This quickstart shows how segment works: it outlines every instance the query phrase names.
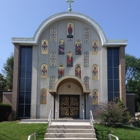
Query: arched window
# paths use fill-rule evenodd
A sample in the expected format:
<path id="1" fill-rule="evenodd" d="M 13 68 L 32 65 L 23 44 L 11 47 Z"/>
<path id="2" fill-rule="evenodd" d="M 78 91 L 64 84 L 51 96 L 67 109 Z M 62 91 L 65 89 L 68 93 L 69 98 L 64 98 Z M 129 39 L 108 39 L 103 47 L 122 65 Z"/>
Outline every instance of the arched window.
<path id="1" fill-rule="evenodd" d="M 55 52 L 51 52 L 50 57 L 50 64 L 51 66 L 55 66 L 56 64 L 56 53 Z"/>
<path id="2" fill-rule="evenodd" d="M 81 67 L 78 63 L 75 68 L 75 76 L 76 76 L 80 78 L 81 78 Z"/>
<path id="3" fill-rule="evenodd" d="M 55 42 L 57 38 L 57 32 L 56 27 L 55 29 L 54 27 L 50 29 L 50 41 L 51 41 Z"/>
<path id="4" fill-rule="evenodd" d="M 51 76 L 50 79 L 50 89 L 54 89 L 55 85 L 55 78 L 56 80 L 55 76 Z"/>
<path id="5" fill-rule="evenodd" d="M 90 38 L 90 33 L 89 28 L 85 28 L 84 31 L 84 40 L 85 42 L 89 42 Z"/>
<path id="6" fill-rule="evenodd" d="M 89 89 L 89 77 L 87 76 L 85 77 L 84 78 L 84 82 L 86 89 Z"/>
<path id="7" fill-rule="evenodd" d="M 84 67 L 89 67 L 89 52 L 85 52 L 84 55 Z"/>

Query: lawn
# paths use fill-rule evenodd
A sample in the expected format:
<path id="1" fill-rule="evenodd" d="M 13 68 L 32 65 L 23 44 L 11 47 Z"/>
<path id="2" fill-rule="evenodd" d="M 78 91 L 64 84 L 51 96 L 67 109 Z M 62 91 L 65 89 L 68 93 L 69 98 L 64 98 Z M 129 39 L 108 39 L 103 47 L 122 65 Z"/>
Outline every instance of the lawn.
<path id="1" fill-rule="evenodd" d="M 140 128 L 136 127 L 126 126 L 119 126 L 114 128 L 102 125 L 96 124 L 94 124 L 94 125 L 96 132 L 96 133 L 98 140 L 108 140 L 108 134 L 111 134 L 115 135 L 119 137 L 119 140 L 140 140 Z M 114 140 L 116 139 L 111 139 Z"/>
<path id="2" fill-rule="evenodd" d="M 37 140 L 43 140 L 45 132 L 46 132 L 47 124 L 21 124 L 17 122 L 1 122 L 0 125 L 0 140 L 27 140 L 28 136 L 29 135 L 36 132 L 37 136 Z"/>

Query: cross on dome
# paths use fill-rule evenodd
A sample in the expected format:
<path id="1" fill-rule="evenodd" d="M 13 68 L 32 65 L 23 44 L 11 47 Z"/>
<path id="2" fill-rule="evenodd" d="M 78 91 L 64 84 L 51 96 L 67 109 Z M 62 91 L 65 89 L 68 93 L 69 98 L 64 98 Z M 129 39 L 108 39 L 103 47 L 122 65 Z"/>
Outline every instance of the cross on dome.
<path id="1" fill-rule="evenodd" d="M 66 1 L 70 4 L 69 5 L 68 11 L 71 12 L 72 11 L 71 4 L 71 3 L 75 1 L 73 0 L 68 0 Z"/>

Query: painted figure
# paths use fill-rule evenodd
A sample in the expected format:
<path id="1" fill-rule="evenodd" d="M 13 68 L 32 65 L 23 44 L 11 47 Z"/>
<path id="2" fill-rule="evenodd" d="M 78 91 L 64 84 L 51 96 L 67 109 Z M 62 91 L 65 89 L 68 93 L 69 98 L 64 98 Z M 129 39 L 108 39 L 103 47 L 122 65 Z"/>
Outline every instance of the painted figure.
<path id="1" fill-rule="evenodd" d="M 75 48 L 75 54 L 77 55 L 81 55 L 81 50 L 82 50 L 81 46 L 81 42 L 80 41 L 76 41 Z"/>
<path id="2" fill-rule="evenodd" d="M 63 54 L 61 55 L 65 54 L 65 49 L 64 51 L 65 47 L 65 43 L 64 40 L 60 40 L 59 43 L 58 55 L 59 54 Z"/>
<path id="3" fill-rule="evenodd" d="M 71 24 L 69 24 L 68 31 L 68 38 L 73 38 L 72 32 L 73 34 L 73 28 L 72 30 Z"/>
<path id="4" fill-rule="evenodd" d="M 40 104 L 46 104 L 46 89 L 43 88 L 40 92 Z"/>
<path id="5" fill-rule="evenodd" d="M 93 41 L 92 46 L 92 53 L 93 55 L 97 55 L 98 53 L 98 43 L 95 39 L 95 41 Z"/>
<path id="6" fill-rule="evenodd" d="M 72 23 L 68 23 L 68 26 L 67 33 L 68 31 L 67 38 L 73 38 L 73 30 Z"/>
<path id="7" fill-rule="evenodd" d="M 92 75 L 94 80 L 97 80 L 98 78 L 98 67 L 97 69 L 98 66 L 97 65 L 93 65 Z"/>
<path id="8" fill-rule="evenodd" d="M 42 64 L 41 69 L 41 78 L 47 78 L 47 65 L 46 64 Z"/>
<path id="9" fill-rule="evenodd" d="M 58 78 L 60 78 L 64 76 L 64 66 L 62 65 L 60 65 L 58 69 Z"/>
<path id="10" fill-rule="evenodd" d="M 81 77 L 81 69 L 80 65 L 77 65 L 75 71 L 75 76 L 79 77 L 80 79 Z"/>
<path id="11" fill-rule="evenodd" d="M 73 67 L 73 56 L 71 52 L 69 52 L 67 56 L 67 67 Z"/>
<path id="12" fill-rule="evenodd" d="M 48 42 L 45 38 L 43 41 L 42 39 L 42 43 L 41 48 L 42 54 L 48 54 Z"/>
<path id="13" fill-rule="evenodd" d="M 98 105 L 98 91 L 97 90 L 93 90 L 92 95 L 93 100 L 92 98 L 93 101 L 92 102 L 93 105 Z"/>

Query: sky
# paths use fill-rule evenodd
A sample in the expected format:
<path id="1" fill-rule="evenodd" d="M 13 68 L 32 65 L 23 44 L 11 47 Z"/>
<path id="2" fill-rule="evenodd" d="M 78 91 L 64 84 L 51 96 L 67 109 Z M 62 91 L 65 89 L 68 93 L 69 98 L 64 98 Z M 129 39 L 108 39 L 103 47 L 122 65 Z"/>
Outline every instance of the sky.
<path id="1" fill-rule="evenodd" d="M 68 3 L 64 0 L 0 0 L 0 73 L 3 68 L 4 62 L 5 64 L 7 59 L 14 51 L 14 47 L 10 38 L 15 37 L 32 38 L 36 30 L 41 23 L 46 19 L 54 14 L 63 12 L 67 12 L 68 7 Z M 128 44 L 126 48 L 126 53 L 134 56 L 140 59 L 140 46 L 139 42 L 140 38 L 140 0 L 74 0 L 74 3 L 72 3 L 72 11 L 81 13 L 86 15 L 90 17 L 94 20 L 100 25 L 103 30 L 105 34 L 107 39 L 113 39 L 128 40 Z"/>

